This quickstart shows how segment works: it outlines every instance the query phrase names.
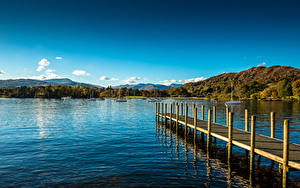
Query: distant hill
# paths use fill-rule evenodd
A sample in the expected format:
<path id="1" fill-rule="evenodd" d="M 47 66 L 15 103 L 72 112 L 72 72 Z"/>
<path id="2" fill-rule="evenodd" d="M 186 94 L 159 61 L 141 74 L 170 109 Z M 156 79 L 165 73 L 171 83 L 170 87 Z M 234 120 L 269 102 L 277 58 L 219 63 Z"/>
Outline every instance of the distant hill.
<path id="1" fill-rule="evenodd" d="M 100 86 L 89 84 L 76 82 L 66 78 L 61 78 L 63 79 L 55 79 L 43 80 L 25 79 L 16 79 L 0 80 L 0 87 L 14 87 L 27 86 L 31 87 L 36 86 L 53 86 L 58 85 L 77 86 L 82 86 L 94 88 L 103 88 Z"/>
<path id="2" fill-rule="evenodd" d="M 159 89 L 157 90 L 165 89 L 176 88 L 181 86 L 183 84 L 173 84 L 166 86 L 168 85 L 157 84 L 153 84 L 149 83 L 145 84 L 144 83 L 141 83 L 137 84 L 128 84 L 116 86 L 111 87 L 115 89 L 123 88 L 127 88 L 143 90 L 148 90 Z"/>
<path id="3" fill-rule="evenodd" d="M 253 67 L 247 70 L 236 73 L 225 73 L 209 78 L 205 80 L 193 83 L 189 83 L 182 86 L 178 89 L 184 89 L 193 96 L 207 97 L 218 98 L 230 98 L 231 92 L 233 93 L 234 97 L 239 98 L 249 98 L 272 99 L 277 99 L 288 96 L 298 96 L 300 85 L 300 69 L 286 66 L 278 66 L 264 67 Z"/>

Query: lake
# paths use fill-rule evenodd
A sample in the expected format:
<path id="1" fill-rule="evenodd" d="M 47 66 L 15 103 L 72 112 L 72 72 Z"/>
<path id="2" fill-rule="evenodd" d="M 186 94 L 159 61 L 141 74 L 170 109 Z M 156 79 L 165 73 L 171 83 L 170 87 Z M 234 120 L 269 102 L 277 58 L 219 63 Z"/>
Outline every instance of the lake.
<path id="1" fill-rule="evenodd" d="M 121 187 L 162 186 L 229 187 L 248 187 L 247 173 L 244 168 L 238 168 L 245 151 L 234 147 L 233 171 L 232 176 L 228 179 L 228 168 L 224 159 L 226 155 L 225 143 L 218 140 L 214 147 L 213 155 L 208 158 L 204 150 L 193 146 L 192 142 L 169 130 L 164 131 L 160 123 L 155 121 L 155 104 L 139 99 L 131 99 L 124 103 L 118 103 L 111 99 L 103 101 L 91 101 L 80 99 L 65 100 L 43 99 L 2 99 L 0 101 L 0 146 L 1 150 L 0 159 L 0 186 L 35 187 L 48 186 L 52 187 L 63 185 L 68 187 L 79 186 Z M 250 101 L 232 109 L 234 113 L 234 127 L 244 129 L 244 109 L 249 108 L 249 115 L 257 115 L 257 134 L 270 135 L 270 111 L 276 112 L 276 138 L 283 139 L 283 119 L 290 119 L 290 142 L 300 144 L 300 102 L 260 101 Z M 277 164 L 274 173 L 266 170 L 270 165 L 271 161 L 262 157 L 257 184 L 264 186 L 272 184 L 277 187 L 281 178 L 276 172 Z M 185 102 L 191 104 L 196 103 L 199 108 L 204 103 L 207 118 L 207 108 L 217 105 L 217 122 L 225 125 L 225 109 L 224 102 L 213 103 L 205 100 L 177 100 L 168 99 L 161 102 Z M 289 177 L 294 186 L 298 184 L 294 182 L 300 181 L 300 172 L 291 172 Z"/>

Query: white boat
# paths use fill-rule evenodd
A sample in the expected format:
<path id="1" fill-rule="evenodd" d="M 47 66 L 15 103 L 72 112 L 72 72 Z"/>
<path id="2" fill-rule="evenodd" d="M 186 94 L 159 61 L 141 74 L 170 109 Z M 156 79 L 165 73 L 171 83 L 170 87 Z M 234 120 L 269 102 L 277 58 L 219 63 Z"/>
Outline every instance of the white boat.
<path id="1" fill-rule="evenodd" d="M 243 102 L 241 101 L 227 101 L 229 102 L 225 102 L 225 104 L 227 107 L 230 106 L 236 106 L 241 104 Z"/>
<path id="2" fill-rule="evenodd" d="M 156 98 L 152 99 L 149 99 L 148 102 L 160 102 L 160 99 L 154 99 Z"/>
<path id="3" fill-rule="evenodd" d="M 123 98 L 118 98 L 120 99 L 116 99 L 116 102 L 127 102 L 127 100 Z"/>
<path id="4" fill-rule="evenodd" d="M 233 84 L 231 81 L 231 101 L 225 102 L 226 107 L 232 106 L 236 106 L 241 104 L 243 102 L 241 101 L 234 101 L 233 98 Z"/>
<path id="5" fill-rule="evenodd" d="M 62 100 L 67 100 L 72 98 L 68 96 L 69 97 L 61 97 Z"/>
<path id="6" fill-rule="evenodd" d="M 127 99 L 123 98 L 121 98 L 120 89 L 119 90 L 119 97 L 114 101 L 119 102 L 127 102 Z"/>

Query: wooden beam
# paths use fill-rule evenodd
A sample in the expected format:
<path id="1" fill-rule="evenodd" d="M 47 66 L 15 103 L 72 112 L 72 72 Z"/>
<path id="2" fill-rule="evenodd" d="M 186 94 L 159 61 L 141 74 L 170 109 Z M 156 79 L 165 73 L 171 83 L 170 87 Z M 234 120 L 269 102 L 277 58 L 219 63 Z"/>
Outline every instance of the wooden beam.
<path id="1" fill-rule="evenodd" d="M 167 122 L 167 117 L 166 119 L 167 113 L 167 103 L 165 103 L 165 110 L 164 114 L 165 118 L 164 116 L 165 122 L 164 122 L 166 126 Z"/>
<path id="2" fill-rule="evenodd" d="M 271 133 L 270 137 L 273 138 L 275 138 L 275 112 L 271 112 L 270 114 L 271 118 L 270 117 L 271 121 Z"/>
<path id="3" fill-rule="evenodd" d="M 183 103 L 179 104 L 181 105 L 181 117 L 185 116 L 184 115 L 183 110 Z"/>
<path id="4" fill-rule="evenodd" d="M 198 139 L 197 138 L 197 109 L 195 106 L 193 110 L 194 118 L 194 140 Z"/>
<path id="5" fill-rule="evenodd" d="M 176 107 L 176 135 L 178 132 L 178 127 L 179 113 L 179 105 L 177 102 Z"/>
<path id="6" fill-rule="evenodd" d="M 204 120 L 204 105 L 200 106 L 202 107 L 202 120 Z"/>
<path id="7" fill-rule="evenodd" d="M 230 108 L 226 107 L 226 126 L 228 126 L 228 117 L 229 109 Z"/>
<path id="8" fill-rule="evenodd" d="M 207 131 L 208 129 L 207 138 L 207 151 L 211 150 L 210 149 L 211 137 L 211 118 L 212 114 L 210 108 L 208 111 L 208 126 Z"/>
<path id="9" fill-rule="evenodd" d="M 173 109 L 173 103 L 171 103 L 170 106 L 170 129 L 172 129 L 172 123 Z"/>
<path id="10" fill-rule="evenodd" d="M 216 106 L 213 106 L 213 123 L 216 123 L 216 118 L 217 120 L 216 113 Z"/>
<path id="11" fill-rule="evenodd" d="M 187 135 L 188 119 L 188 105 L 186 102 L 185 107 L 185 135 Z"/>
<path id="12" fill-rule="evenodd" d="M 233 126 L 233 113 L 231 112 L 229 112 L 228 116 L 229 120 L 228 123 L 229 121 L 228 130 L 228 142 L 227 146 L 228 152 L 228 160 L 230 163 L 232 152 L 232 142 Z"/>
<path id="13" fill-rule="evenodd" d="M 248 109 L 245 109 L 245 131 L 249 132 L 249 116 Z"/>
<path id="14" fill-rule="evenodd" d="M 251 116 L 251 133 L 250 150 L 250 178 L 249 176 L 250 185 L 253 186 L 254 184 L 254 174 L 255 152 L 254 154 L 255 150 L 255 134 L 256 120 L 256 116 Z"/>
<path id="15" fill-rule="evenodd" d="M 283 151 L 283 166 L 282 183 L 282 187 L 284 188 L 288 187 L 288 169 L 289 153 L 289 120 L 284 120 L 284 134 Z"/>

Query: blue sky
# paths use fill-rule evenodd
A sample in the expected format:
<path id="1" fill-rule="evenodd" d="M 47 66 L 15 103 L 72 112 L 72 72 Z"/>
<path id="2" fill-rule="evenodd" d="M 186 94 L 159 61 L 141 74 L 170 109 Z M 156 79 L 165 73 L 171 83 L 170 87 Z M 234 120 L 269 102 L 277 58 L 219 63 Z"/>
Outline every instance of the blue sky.
<path id="1" fill-rule="evenodd" d="M 92 83 L 100 85 L 115 85 L 127 83 L 152 82 L 153 83 L 188 82 L 210 77 L 225 72 L 236 72 L 256 66 L 262 63 L 266 66 L 279 65 L 291 66 L 299 68 L 300 63 L 300 3 L 291 0 L 279 1 L 251 1 L 213 0 L 209 1 L 179 0 L 63 0 L 0 0 L 0 79 L 17 78 L 43 78 L 66 77 L 78 81 Z"/>

